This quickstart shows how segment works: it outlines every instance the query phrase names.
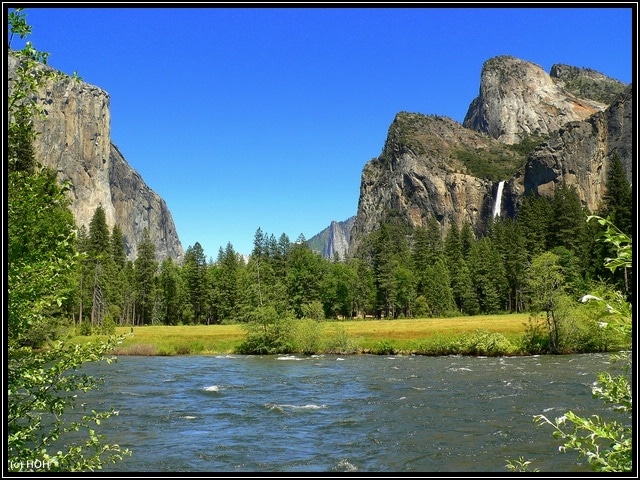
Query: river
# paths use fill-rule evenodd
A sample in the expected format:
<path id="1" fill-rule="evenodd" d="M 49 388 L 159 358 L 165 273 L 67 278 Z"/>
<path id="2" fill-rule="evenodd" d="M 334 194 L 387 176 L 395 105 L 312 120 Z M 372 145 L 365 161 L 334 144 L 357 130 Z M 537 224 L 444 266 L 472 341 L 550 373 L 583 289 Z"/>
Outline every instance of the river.
<path id="1" fill-rule="evenodd" d="M 117 363 L 91 364 L 84 370 L 106 380 L 99 390 L 80 395 L 90 408 L 105 410 L 112 405 L 120 414 L 103 422 L 99 429 L 109 443 L 117 443 L 132 450 L 132 456 L 106 467 L 104 471 L 177 472 L 507 472 L 506 461 L 524 457 L 543 472 L 590 471 L 584 459 L 578 459 L 576 452 L 559 453 L 560 440 L 553 439 L 551 426 L 535 427 L 532 416 L 542 413 L 552 419 L 570 410 L 583 415 L 611 413 L 602 401 L 592 398 L 590 387 L 599 371 L 611 368 L 609 354 L 586 354 L 582 355 L 516 357 L 333 356 L 242 356 L 120 357 Z"/>

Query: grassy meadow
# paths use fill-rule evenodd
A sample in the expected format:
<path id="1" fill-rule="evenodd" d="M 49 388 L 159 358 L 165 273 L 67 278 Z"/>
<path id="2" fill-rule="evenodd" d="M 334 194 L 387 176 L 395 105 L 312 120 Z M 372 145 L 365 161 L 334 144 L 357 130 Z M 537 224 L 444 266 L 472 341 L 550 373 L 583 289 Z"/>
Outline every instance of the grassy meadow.
<path id="1" fill-rule="evenodd" d="M 315 325 L 313 334 L 316 338 L 314 346 L 315 353 L 355 353 L 442 354 L 453 353 L 450 348 L 444 348 L 471 336 L 478 337 L 478 332 L 485 332 L 475 341 L 494 342 L 496 336 L 515 345 L 525 331 L 529 315 L 525 313 L 446 318 L 381 320 L 323 321 Z M 119 355 L 178 355 L 201 354 L 233 354 L 246 337 L 246 332 L 242 325 L 151 326 L 116 327 L 116 335 L 129 334 L 113 353 Z M 74 336 L 70 341 L 80 343 L 99 338 L 99 336 Z M 300 333 L 308 344 L 309 332 Z M 309 325 L 309 321 L 300 321 L 300 325 Z M 504 353 L 518 353 L 514 348 Z"/>

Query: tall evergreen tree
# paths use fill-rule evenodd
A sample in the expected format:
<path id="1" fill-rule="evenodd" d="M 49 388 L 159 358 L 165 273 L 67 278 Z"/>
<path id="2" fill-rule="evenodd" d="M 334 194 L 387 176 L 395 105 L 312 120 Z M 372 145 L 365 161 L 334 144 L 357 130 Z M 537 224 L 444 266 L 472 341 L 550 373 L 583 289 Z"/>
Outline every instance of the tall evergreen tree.
<path id="1" fill-rule="evenodd" d="M 127 324 L 134 324 L 136 320 L 135 310 L 137 293 L 137 285 L 135 265 L 134 261 L 127 261 L 121 273 L 122 283 L 121 282 L 123 304 L 122 305 L 122 321 Z"/>
<path id="2" fill-rule="evenodd" d="M 607 171 L 607 177 L 604 194 L 598 215 L 604 218 L 608 217 L 615 226 L 625 234 L 631 236 L 633 227 L 633 207 L 632 188 L 627 178 L 626 173 L 618 154 L 614 152 L 610 157 Z M 625 267 L 612 272 L 604 267 L 607 258 L 613 258 L 615 254 L 615 249 L 611 244 L 600 241 L 603 234 L 601 226 L 596 222 L 590 222 L 588 238 L 592 240 L 587 251 L 591 253 L 589 268 L 591 276 L 610 280 L 622 291 L 629 293 L 631 290 L 632 280 L 631 276 L 632 270 Z"/>
<path id="3" fill-rule="evenodd" d="M 308 303 L 321 300 L 320 290 L 320 286 L 324 273 L 324 268 L 325 262 L 320 255 L 313 252 L 303 237 L 296 242 L 291 251 L 288 266 L 286 281 L 288 296 L 291 306 L 297 318 L 302 318 L 304 314 L 303 310 L 303 306 Z"/>
<path id="4" fill-rule="evenodd" d="M 142 233 L 141 239 L 138 245 L 137 257 L 134 263 L 135 273 L 137 299 L 136 304 L 136 315 L 139 325 L 151 324 L 153 319 L 153 311 L 155 296 L 155 279 L 157 267 L 156 249 L 154 244 L 151 240 L 148 229 L 145 227 Z"/>
<path id="5" fill-rule="evenodd" d="M 261 228 L 259 226 L 254 235 L 253 248 L 251 255 L 254 257 L 260 257 L 266 254 L 266 241 L 265 236 Z"/>
<path id="6" fill-rule="evenodd" d="M 239 314 L 238 307 L 238 300 L 240 296 L 240 271 L 243 267 L 243 262 L 241 258 L 234 249 L 231 243 L 228 242 L 225 249 L 220 248 L 216 264 L 218 272 L 216 279 L 216 288 L 217 306 L 219 318 L 223 320 L 233 320 L 237 318 Z"/>
<path id="7" fill-rule="evenodd" d="M 427 267 L 425 274 L 425 279 L 426 283 L 423 295 L 426 300 L 431 317 L 440 317 L 447 316 L 456 310 L 456 305 L 454 300 L 449 271 L 443 258 L 440 257 L 431 265 Z"/>
<path id="8" fill-rule="evenodd" d="M 112 299 L 110 294 L 115 290 L 112 288 L 113 274 L 113 258 L 111 254 L 111 241 L 109 229 L 106 220 L 106 215 L 103 207 L 100 204 L 96 209 L 89 225 L 88 254 L 93 276 L 91 280 L 92 295 L 91 302 L 91 324 L 95 327 L 100 326 Z"/>
<path id="9" fill-rule="evenodd" d="M 524 197 L 516 215 L 516 219 L 521 229 L 526 243 L 526 247 L 529 257 L 534 256 L 547 250 L 550 244 L 549 237 L 550 224 L 553 213 L 549 200 L 534 193 L 529 193 Z"/>
<path id="10" fill-rule="evenodd" d="M 486 236 L 474 243 L 470 255 L 469 267 L 473 284 L 476 290 L 476 296 L 482 313 L 495 313 L 503 309 L 505 296 L 506 284 L 504 267 L 499 254 L 490 237 Z"/>
<path id="11" fill-rule="evenodd" d="M 377 230 L 373 231 L 362 245 L 361 255 L 370 262 L 374 276 L 377 316 L 393 317 L 395 315 L 394 308 L 396 304 L 397 287 L 395 270 L 401 266 L 410 267 L 410 254 L 405 233 L 401 226 L 390 221 L 383 221 Z"/>
<path id="12" fill-rule="evenodd" d="M 280 278 L 285 278 L 288 270 L 287 265 L 290 254 L 293 247 L 293 244 L 285 233 L 282 233 L 278 240 L 276 250 L 273 257 L 273 266 L 276 276 Z"/>
<path id="13" fill-rule="evenodd" d="M 111 311 L 114 321 L 121 322 L 125 319 L 123 315 L 125 308 L 125 294 L 128 290 L 127 286 L 128 280 L 126 276 L 125 266 L 127 261 L 124 240 L 121 228 L 115 224 L 111 233 L 110 250 L 111 260 L 110 258 L 109 299 Z"/>
<path id="14" fill-rule="evenodd" d="M 499 253 L 504 266 L 506 280 L 509 288 L 506 308 L 511 311 L 521 312 L 524 308 L 524 299 L 523 295 L 528 259 L 525 239 L 519 224 L 513 220 L 508 218 L 495 219 L 492 225 L 491 234 L 491 238 Z"/>
<path id="15" fill-rule="evenodd" d="M 193 323 L 198 324 L 206 321 L 207 309 L 208 286 L 207 265 L 205 253 L 200 243 L 196 242 L 193 246 L 189 246 L 185 253 L 182 270 L 187 289 L 189 302 L 190 302 L 193 314 Z"/>
<path id="16" fill-rule="evenodd" d="M 455 261 L 463 257 L 462 251 L 462 247 L 459 228 L 454 222 L 447 231 L 444 242 L 444 252 L 448 267 L 451 268 Z"/>
<path id="17" fill-rule="evenodd" d="M 115 224 L 112 230 L 111 237 L 111 253 L 114 263 L 119 271 L 125 267 L 126 261 L 126 254 L 124 238 L 122 230 L 119 225 Z"/>
<path id="18" fill-rule="evenodd" d="M 111 254 L 111 242 L 109 228 L 106 219 L 106 215 L 103 207 L 100 204 L 96 209 L 89 225 L 89 244 L 91 256 L 97 259 L 100 256 Z"/>
<path id="19" fill-rule="evenodd" d="M 450 276 L 451 292 L 458 311 L 468 314 L 474 314 L 478 312 L 479 308 L 472 283 L 469 269 L 463 253 L 461 237 L 456 223 L 452 224 L 447 233 L 444 244 L 445 260 Z M 470 251 L 473 241 L 468 240 Z"/>
<path id="20" fill-rule="evenodd" d="M 462 227 L 460 231 L 460 237 L 461 249 L 464 259 L 468 261 L 470 255 L 471 249 L 476 240 L 471 226 L 468 222 L 464 222 Z"/>
<path id="21" fill-rule="evenodd" d="M 77 268 L 77 279 L 78 291 L 76 296 L 77 322 L 79 326 L 90 317 L 91 296 L 93 272 L 92 263 L 89 257 L 89 237 L 86 227 L 83 225 L 79 227 L 76 239 L 76 249 L 79 254 Z"/>
<path id="22" fill-rule="evenodd" d="M 631 235 L 633 226 L 633 208 L 632 189 L 630 183 L 627 179 L 626 172 L 617 152 L 615 152 L 610 156 L 607 172 L 607 178 L 605 186 L 605 190 L 599 215 L 603 217 L 608 217 L 617 228 L 627 235 Z"/>
<path id="23" fill-rule="evenodd" d="M 559 246 L 562 246 L 579 254 L 583 253 L 585 240 L 587 212 L 582 205 L 574 186 L 570 186 L 563 182 L 557 188 L 551 203 L 552 211 L 553 212 L 549 232 L 550 240 L 549 249 Z"/>
<path id="24" fill-rule="evenodd" d="M 159 318 L 165 325 L 175 325 L 182 320 L 182 312 L 184 308 L 184 299 L 185 295 L 183 279 L 180 275 L 179 268 L 169 256 L 161 264 L 158 279 L 158 288 L 160 292 L 161 305 L 159 314 Z"/>

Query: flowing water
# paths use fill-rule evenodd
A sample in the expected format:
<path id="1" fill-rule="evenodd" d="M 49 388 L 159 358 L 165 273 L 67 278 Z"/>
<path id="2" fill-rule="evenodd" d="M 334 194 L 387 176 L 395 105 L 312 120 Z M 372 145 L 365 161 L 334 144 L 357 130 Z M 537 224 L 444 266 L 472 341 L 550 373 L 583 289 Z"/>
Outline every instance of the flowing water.
<path id="1" fill-rule="evenodd" d="M 496 196 L 496 197 L 493 210 L 492 215 L 494 218 L 500 216 L 501 210 L 502 197 L 503 189 L 505 181 L 500 181 L 498 185 Z"/>
<path id="2" fill-rule="evenodd" d="M 552 419 L 570 410 L 585 415 L 610 413 L 602 401 L 592 398 L 590 387 L 598 372 L 610 368 L 608 354 L 558 356 L 507 357 L 335 356 L 232 356 L 120 357 L 117 363 L 88 365 L 86 371 L 106 380 L 101 389 L 82 396 L 91 409 L 107 410 L 110 405 L 120 412 L 99 426 L 108 443 L 117 443 L 132 450 L 132 456 L 106 467 L 105 471 L 168 472 L 507 472 L 506 461 L 525 457 L 542 471 L 589 471 L 588 466 L 574 452 L 560 453 L 550 426 L 536 427 L 531 420 L 539 413 Z"/>

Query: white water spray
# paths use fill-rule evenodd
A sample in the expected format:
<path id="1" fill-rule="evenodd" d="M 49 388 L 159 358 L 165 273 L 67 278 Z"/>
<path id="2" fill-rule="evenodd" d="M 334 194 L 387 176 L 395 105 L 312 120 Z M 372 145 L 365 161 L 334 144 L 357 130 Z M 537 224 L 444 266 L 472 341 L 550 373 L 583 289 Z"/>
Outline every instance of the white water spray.
<path id="1" fill-rule="evenodd" d="M 505 181 L 500 181 L 498 185 L 497 194 L 496 193 L 496 198 L 493 210 L 493 216 L 494 218 L 500 215 L 501 209 L 501 201 L 503 189 Z"/>

